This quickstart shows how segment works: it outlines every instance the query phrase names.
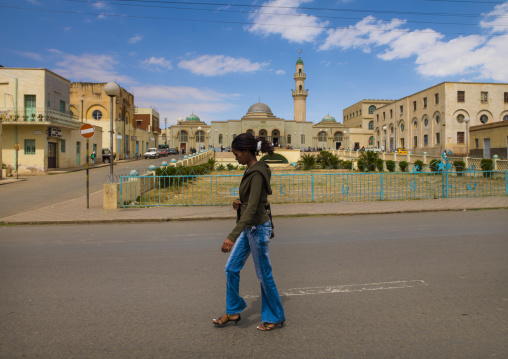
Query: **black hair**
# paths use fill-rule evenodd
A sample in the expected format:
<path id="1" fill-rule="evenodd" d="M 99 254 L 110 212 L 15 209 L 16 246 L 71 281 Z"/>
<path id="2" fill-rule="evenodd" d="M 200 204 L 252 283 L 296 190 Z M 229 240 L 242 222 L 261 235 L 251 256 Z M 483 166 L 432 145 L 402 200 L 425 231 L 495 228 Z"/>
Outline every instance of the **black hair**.
<path id="1" fill-rule="evenodd" d="M 261 142 L 261 148 L 260 152 L 264 153 L 268 153 L 269 155 L 273 155 L 274 149 L 272 145 L 263 138 L 255 138 L 252 134 L 248 133 L 242 133 L 237 136 L 233 141 L 231 145 L 233 149 L 239 150 L 241 151 L 246 150 L 250 151 L 253 155 L 257 155 L 258 142 Z"/>

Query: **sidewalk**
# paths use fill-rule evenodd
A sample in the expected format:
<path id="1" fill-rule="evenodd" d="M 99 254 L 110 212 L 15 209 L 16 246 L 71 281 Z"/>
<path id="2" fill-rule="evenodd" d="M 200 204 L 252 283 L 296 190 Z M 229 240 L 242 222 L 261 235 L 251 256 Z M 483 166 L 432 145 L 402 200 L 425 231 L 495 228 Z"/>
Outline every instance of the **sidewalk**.
<path id="1" fill-rule="evenodd" d="M 142 208 L 129 208 L 113 210 L 104 210 L 102 206 L 103 190 L 90 194 L 90 208 L 86 209 L 86 197 L 79 198 L 6 217 L 0 219 L 5 224 L 64 224 L 97 223 L 148 222 L 180 221 L 187 220 L 207 220 L 236 219 L 236 212 L 229 206 L 156 207 Z M 482 209 L 508 209 L 508 197 L 486 197 L 484 198 L 468 198 L 398 201 L 352 202 L 325 203 L 281 204 L 272 204 L 272 210 L 274 218 L 281 217 L 314 216 L 377 214 L 446 211 L 475 210 Z"/>

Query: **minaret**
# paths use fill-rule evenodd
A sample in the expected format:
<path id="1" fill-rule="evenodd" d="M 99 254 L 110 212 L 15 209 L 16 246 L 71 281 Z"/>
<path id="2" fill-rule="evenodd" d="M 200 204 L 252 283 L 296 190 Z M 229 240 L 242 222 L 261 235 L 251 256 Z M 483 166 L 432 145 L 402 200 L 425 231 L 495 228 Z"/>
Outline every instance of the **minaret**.
<path id="1" fill-rule="evenodd" d="M 294 120 L 297 122 L 306 122 L 306 97 L 308 96 L 308 92 L 305 88 L 304 81 L 305 83 L 306 76 L 303 70 L 304 69 L 304 65 L 300 55 L 299 58 L 296 63 L 296 73 L 294 74 L 295 84 L 295 90 L 292 90 L 292 95 L 294 99 Z M 301 55 L 301 50 L 298 51 Z"/>

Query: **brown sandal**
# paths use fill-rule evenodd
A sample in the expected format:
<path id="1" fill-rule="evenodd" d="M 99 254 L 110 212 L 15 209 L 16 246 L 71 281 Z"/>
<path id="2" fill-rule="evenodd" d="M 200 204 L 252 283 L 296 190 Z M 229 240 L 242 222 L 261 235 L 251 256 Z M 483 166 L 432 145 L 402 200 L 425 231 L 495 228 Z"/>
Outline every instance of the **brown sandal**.
<path id="1" fill-rule="evenodd" d="M 284 323 L 286 321 L 283 321 L 279 323 L 273 323 L 265 322 L 261 325 L 257 327 L 257 330 L 262 331 L 270 331 L 276 329 L 279 324 L 281 329 L 282 327 L 283 329 Z"/>
<path id="2" fill-rule="evenodd" d="M 242 315 L 238 314 L 238 318 L 234 319 L 231 319 L 230 316 L 231 315 L 225 314 L 226 319 L 224 320 L 222 319 L 224 316 L 217 319 L 213 319 L 213 324 L 219 327 L 221 327 L 225 326 L 228 322 L 233 321 L 234 321 L 236 325 L 241 320 L 241 316 Z"/>

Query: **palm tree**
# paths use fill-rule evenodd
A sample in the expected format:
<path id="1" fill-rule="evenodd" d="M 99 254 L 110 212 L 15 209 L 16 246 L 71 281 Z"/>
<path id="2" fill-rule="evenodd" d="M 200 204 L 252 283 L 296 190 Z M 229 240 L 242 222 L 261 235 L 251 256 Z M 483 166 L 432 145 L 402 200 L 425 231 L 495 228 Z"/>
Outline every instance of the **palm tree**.
<path id="1" fill-rule="evenodd" d="M 376 167 L 376 162 L 378 159 L 378 153 L 377 153 L 373 151 L 362 151 L 358 160 L 358 167 L 362 172 L 369 171 L 375 171 Z"/>
<path id="2" fill-rule="evenodd" d="M 312 154 L 304 154 L 301 159 L 297 162 L 297 169 L 309 170 L 314 168 L 316 164 L 316 156 Z"/>

